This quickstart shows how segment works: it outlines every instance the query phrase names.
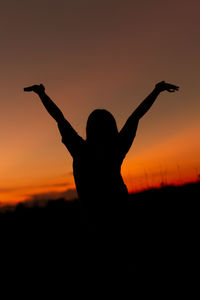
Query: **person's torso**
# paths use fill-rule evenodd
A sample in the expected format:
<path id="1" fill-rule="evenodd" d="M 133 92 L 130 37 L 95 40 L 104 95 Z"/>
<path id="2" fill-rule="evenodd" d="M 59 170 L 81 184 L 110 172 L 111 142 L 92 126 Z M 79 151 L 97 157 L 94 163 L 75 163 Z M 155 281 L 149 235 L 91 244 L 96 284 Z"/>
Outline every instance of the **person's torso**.
<path id="1" fill-rule="evenodd" d="M 78 194 L 81 199 L 89 199 L 93 198 L 98 199 L 114 197 L 120 197 L 127 194 L 127 189 L 123 181 L 121 174 L 121 169 L 122 159 L 118 150 L 117 145 L 111 145 L 107 147 L 103 145 L 94 146 L 90 146 L 86 143 L 85 143 L 73 161 L 73 168 L 74 176 Z"/>

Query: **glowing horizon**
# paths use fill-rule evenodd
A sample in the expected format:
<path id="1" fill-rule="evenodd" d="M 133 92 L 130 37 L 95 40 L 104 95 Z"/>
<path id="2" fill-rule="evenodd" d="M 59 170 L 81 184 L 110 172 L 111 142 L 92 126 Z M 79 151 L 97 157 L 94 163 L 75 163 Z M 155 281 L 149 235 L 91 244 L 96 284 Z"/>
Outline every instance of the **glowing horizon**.
<path id="1" fill-rule="evenodd" d="M 136 150 L 130 158 L 125 160 L 124 164 L 122 166 L 122 175 L 130 193 L 140 191 L 154 187 L 159 187 L 162 185 L 181 185 L 185 183 L 197 181 L 200 169 L 198 162 L 200 148 L 197 141 L 194 143 L 196 137 L 198 136 L 199 128 L 195 126 L 192 133 L 185 131 L 180 133 L 179 137 L 175 136 L 170 138 L 170 140 L 166 140 L 162 143 L 157 145 L 153 145 L 152 148 L 145 150 L 141 153 Z M 49 181 L 40 182 L 32 186 L 25 186 L 7 187 L 2 193 L 5 204 L 12 204 L 37 198 L 46 199 L 57 199 L 62 197 L 66 197 L 66 192 L 69 190 L 74 190 L 75 186 L 72 174 L 72 172 L 67 175 L 60 176 Z M 175 144 L 177 148 L 174 147 L 166 152 L 166 145 Z M 185 139 L 190 142 L 187 148 L 182 148 Z M 68 199 L 73 198 L 73 194 L 67 196 Z M 190 148 L 193 141 L 193 149 Z M 12 194 L 13 196 L 12 201 L 10 198 Z M 180 153 L 179 150 L 182 149 L 182 153 Z M 155 157 L 154 153 L 158 153 Z M 176 145 L 182 146 L 180 148 Z M 20 195 L 17 198 L 16 195 Z"/>

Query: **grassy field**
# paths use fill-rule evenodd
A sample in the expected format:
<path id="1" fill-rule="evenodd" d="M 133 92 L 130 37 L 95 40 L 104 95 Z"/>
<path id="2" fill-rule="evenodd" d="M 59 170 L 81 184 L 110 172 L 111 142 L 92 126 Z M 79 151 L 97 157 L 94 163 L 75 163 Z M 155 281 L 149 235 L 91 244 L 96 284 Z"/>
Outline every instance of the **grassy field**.
<path id="1" fill-rule="evenodd" d="M 200 182 L 193 184 L 188 184 L 180 187 L 168 186 L 158 189 L 154 189 L 135 194 L 129 195 L 129 201 L 113 218 L 112 211 L 109 211 L 112 222 L 104 224 L 104 218 L 100 227 L 80 225 L 79 201 L 49 200 L 43 207 L 37 203 L 28 203 L 20 204 L 14 209 L 2 209 L 0 216 L 2 250 L 6 244 L 9 257 L 18 256 L 22 258 L 33 257 L 35 262 L 33 266 L 41 264 L 47 267 L 51 263 L 51 268 L 56 269 L 60 266 L 78 272 L 89 269 L 93 272 L 98 272 L 107 270 L 111 272 L 124 271 L 136 274 L 160 273 L 164 276 L 179 274 L 187 274 L 195 271 L 198 261 L 199 245 L 199 214 Z"/>

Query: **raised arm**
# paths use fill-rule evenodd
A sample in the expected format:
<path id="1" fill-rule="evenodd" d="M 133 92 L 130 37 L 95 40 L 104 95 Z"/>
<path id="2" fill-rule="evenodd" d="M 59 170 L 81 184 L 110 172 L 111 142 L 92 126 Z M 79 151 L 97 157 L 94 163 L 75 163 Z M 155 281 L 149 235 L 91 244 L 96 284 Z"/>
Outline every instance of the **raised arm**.
<path id="1" fill-rule="evenodd" d="M 61 111 L 57 106 L 48 96 L 45 92 L 45 89 L 43 85 L 41 84 L 39 85 L 35 85 L 28 87 L 24 88 L 24 91 L 30 92 L 31 91 L 35 92 L 40 98 L 44 106 L 50 115 L 58 122 L 62 121 L 64 118 L 64 116 Z"/>
<path id="2" fill-rule="evenodd" d="M 76 132 L 71 125 L 65 118 L 63 114 L 59 108 L 57 106 L 49 97 L 45 92 L 45 87 L 41 84 L 39 85 L 35 85 L 28 87 L 24 88 L 24 91 L 28 92 L 32 91 L 36 93 L 40 98 L 44 106 L 50 115 L 55 119 L 58 124 L 58 127 L 62 137 L 62 141 L 65 145 L 73 157 L 77 151 L 80 145 L 82 144 L 83 140 Z"/>
<path id="3" fill-rule="evenodd" d="M 136 134 L 137 129 L 139 121 L 147 112 L 153 104 L 157 98 L 160 93 L 164 91 L 173 92 L 178 91 L 179 87 L 162 81 L 157 84 L 153 90 L 145 99 L 136 109 L 130 116 L 121 130 L 119 134 L 120 140 L 120 144 L 122 149 L 123 157 L 127 153 L 131 146 L 133 141 Z"/>

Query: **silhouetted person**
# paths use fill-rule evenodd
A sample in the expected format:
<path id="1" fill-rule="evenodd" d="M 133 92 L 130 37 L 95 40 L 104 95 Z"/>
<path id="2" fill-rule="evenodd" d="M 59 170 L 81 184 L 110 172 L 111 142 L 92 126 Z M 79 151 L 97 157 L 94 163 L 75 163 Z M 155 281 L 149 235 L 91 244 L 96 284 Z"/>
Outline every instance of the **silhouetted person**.
<path id="1" fill-rule="evenodd" d="M 159 94 L 163 91 L 173 92 L 179 89 L 177 86 L 163 82 L 158 83 L 150 94 L 137 108 L 128 119 L 122 129 L 118 132 L 116 122 L 111 113 L 103 109 L 94 110 L 90 115 L 87 122 L 86 133 L 86 140 L 79 136 L 77 133 L 66 119 L 61 111 L 47 95 L 43 84 L 35 85 L 25 88 L 24 91 L 33 91 L 38 94 L 43 104 L 49 113 L 56 121 L 62 137 L 62 141 L 69 151 L 73 158 L 73 172 L 78 195 L 81 201 L 82 208 L 95 218 L 106 218 L 106 213 L 111 214 L 117 213 L 114 208 L 127 200 L 128 192 L 121 175 L 121 166 L 124 159 L 131 146 L 136 134 L 139 121 L 150 108 Z"/>

